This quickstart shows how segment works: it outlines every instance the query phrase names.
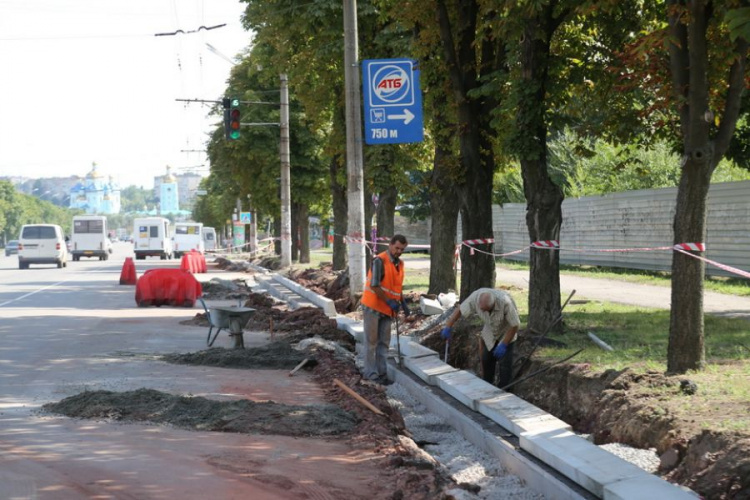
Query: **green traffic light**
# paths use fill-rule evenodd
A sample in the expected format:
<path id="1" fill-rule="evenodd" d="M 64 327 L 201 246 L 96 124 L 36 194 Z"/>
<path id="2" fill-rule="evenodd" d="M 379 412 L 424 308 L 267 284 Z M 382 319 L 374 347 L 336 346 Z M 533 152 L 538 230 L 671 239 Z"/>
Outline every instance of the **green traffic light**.
<path id="1" fill-rule="evenodd" d="M 240 138 L 240 134 L 239 130 L 233 130 L 235 131 L 230 132 L 230 138 L 235 140 Z"/>

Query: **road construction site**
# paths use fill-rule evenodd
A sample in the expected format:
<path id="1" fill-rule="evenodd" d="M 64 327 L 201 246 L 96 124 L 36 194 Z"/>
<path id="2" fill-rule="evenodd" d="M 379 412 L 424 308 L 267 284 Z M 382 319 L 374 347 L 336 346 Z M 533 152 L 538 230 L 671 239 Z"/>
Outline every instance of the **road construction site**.
<path id="1" fill-rule="evenodd" d="M 257 310 L 243 331 L 246 350 L 235 350 L 225 330 L 219 334 L 212 349 L 205 348 L 209 323 L 199 303 L 192 308 L 137 308 L 132 288 L 116 284 L 122 260 L 105 264 L 88 264 L 42 286 L 44 269 L 17 290 L 3 292 L 0 302 L 3 394 L 0 400 L 0 498 L 380 498 L 645 498 L 643 491 L 667 498 L 691 498 L 695 496 L 649 473 L 649 459 L 633 458 L 640 468 L 570 432 L 567 424 L 509 394 L 499 394 L 471 374 L 442 365 L 438 355 L 404 335 L 394 347 L 388 375 L 396 383 L 386 387 L 361 380 L 357 366 L 355 340 L 361 328 L 353 318 L 331 314 L 327 303 L 266 273 L 229 272 L 210 265 L 208 274 L 195 276 L 204 283 L 208 308 L 243 305 Z M 157 261 L 141 264 L 156 267 Z"/>

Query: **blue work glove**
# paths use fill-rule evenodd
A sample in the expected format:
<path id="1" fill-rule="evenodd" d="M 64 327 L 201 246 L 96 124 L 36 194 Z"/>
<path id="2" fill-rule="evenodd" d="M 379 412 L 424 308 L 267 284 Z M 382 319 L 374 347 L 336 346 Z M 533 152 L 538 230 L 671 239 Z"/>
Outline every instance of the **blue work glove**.
<path id="1" fill-rule="evenodd" d="M 441 330 L 441 337 L 446 340 L 449 340 L 451 336 L 452 331 L 452 327 L 446 326 Z"/>
<path id="2" fill-rule="evenodd" d="M 505 355 L 507 350 L 507 346 L 505 343 L 501 342 L 494 348 L 493 354 L 495 358 L 500 359 Z"/>
<path id="3" fill-rule="evenodd" d="M 399 302 L 394 299 L 388 299 L 386 302 L 393 312 L 393 314 L 397 314 L 400 307 L 401 306 Z"/>
<path id="4" fill-rule="evenodd" d="M 405 298 L 402 297 L 401 303 L 401 307 L 404 312 L 404 314 L 407 318 L 411 313 Z"/>

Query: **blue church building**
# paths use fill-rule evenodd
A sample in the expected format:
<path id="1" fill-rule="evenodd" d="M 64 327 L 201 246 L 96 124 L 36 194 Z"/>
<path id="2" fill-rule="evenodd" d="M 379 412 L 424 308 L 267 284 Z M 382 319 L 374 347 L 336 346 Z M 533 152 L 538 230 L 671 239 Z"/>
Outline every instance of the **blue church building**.
<path id="1" fill-rule="evenodd" d="M 104 176 L 98 172 L 96 163 L 93 163 L 91 171 L 87 174 L 85 178 L 75 184 L 70 190 L 70 208 L 79 209 L 83 210 L 88 214 L 102 214 L 102 215 L 119 213 L 121 208 L 120 189 L 119 185 L 113 181 L 112 176 Z"/>

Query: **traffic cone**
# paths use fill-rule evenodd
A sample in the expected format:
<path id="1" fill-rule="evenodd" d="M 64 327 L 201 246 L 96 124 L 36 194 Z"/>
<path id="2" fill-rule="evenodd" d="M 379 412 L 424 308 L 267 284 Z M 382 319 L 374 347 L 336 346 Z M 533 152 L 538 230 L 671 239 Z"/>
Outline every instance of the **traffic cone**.
<path id="1" fill-rule="evenodd" d="M 132 257 L 127 257 L 123 265 L 120 278 L 120 284 L 135 285 L 137 280 L 136 270 Z"/>

